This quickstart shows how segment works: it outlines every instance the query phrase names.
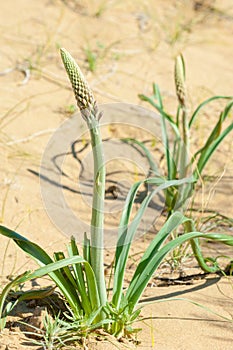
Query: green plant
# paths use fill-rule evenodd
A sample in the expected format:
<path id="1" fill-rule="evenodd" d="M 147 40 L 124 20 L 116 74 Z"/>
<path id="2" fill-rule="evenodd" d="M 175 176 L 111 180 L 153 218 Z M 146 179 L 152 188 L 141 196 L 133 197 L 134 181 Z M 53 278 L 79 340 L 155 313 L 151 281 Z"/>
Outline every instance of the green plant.
<path id="1" fill-rule="evenodd" d="M 77 324 L 74 322 L 69 322 L 65 321 L 60 318 L 60 312 L 52 318 L 52 317 L 46 310 L 44 315 L 42 319 L 42 326 L 41 328 L 31 325 L 28 326 L 32 329 L 28 331 L 23 332 L 32 339 L 31 342 L 42 347 L 47 350 L 51 350 L 55 349 L 57 350 L 62 348 L 71 342 L 73 343 L 77 341 L 82 342 L 83 335 L 79 330 L 77 333 Z M 22 321 L 21 324 L 26 325 Z"/>
<path id="2" fill-rule="evenodd" d="M 112 54 L 111 49 L 115 45 L 119 43 L 119 41 L 114 41 L 110 43 L 107 47 L 104 43 L 97 41 L 95 45 L 91 44 L 93 45 L 88 44 L 84 47 L 85 61 L 86 61 L 88 70 L 92 72 L 95 72 L 100 63 L 104 61 L 105 58 L 111 54 L 111 58 L 114 60 L 118 60 L 119 58 L 119 53 L 118 55 L 114 54 Z"/>
<path id="3" fill-rule="evenodd" d="M 94 167 L 93 196 L 90 240 L 84 235 L 83 256 L 80 255 L 74 238 L 72 237 L 67 249 L 68 257 L 62 252 L 55 252 L 52 258 L 39 246 L 13 231 L 0 225 L 0 234 L 12 239 L 20 248 L 37 261 L 40 267 L 33 272 L 29 271 L 18 277 L 3 289 L 0 300 L 0 314 L 2 322 L 0 326 L 4 327 L 6 317 L 17 302 L 26 298 L 28 294 L 24 294 L 12 304 L 7 299 L 10 289 L 29 280 L 47 275 L 52 279 L 67 302 L 67 312 L 61 316 L 77 326 L 76 331 L 84 335 L 97 328 L 104 328 L 109 332 L 119 338 L 123 336 L 130 336 L 134 331 L 131 324 L 138 318 L 140 311 L 139 300 L 149 281 L 161 263 L 168 253 L 185 242 L 200 237 L 224 243 L 233 246 L 233 237 L 216 233 L 205 234 L 193 231 L 192 220 L 184 216 L 182 212 L 174 210 L 145 251 L 126 290 L 124 286 L 124 276 L 130 249 L 138 227 L 145 211 L 154 195 L 160 191 L 165 191 L 170 188 L 193 184 L 195 177 L 185 177 L 181 179 L 165 179 L 157 177 L 150 177 L 135 183 L 131 188 L 127 196 L 120 221 L 117 245 L 115 253 L 113 288 L 112 294 L 108 298 L 104 273 L 103 244 L 104 197 L 105 191 L 105 167 L 99 123 L 100 115 L 94 97 L 78 66 L 66 50 L 61 49 L 62 58 L 74 91 L 78 106 L 90 132 L 93 155 Z M 134 201 L 141 185 L 152 185 L 152 189 L 143 200 L 132 221 L 130 222 Z M 167 242 L 167 238 L 181 225 L 185 225 L 187 232 L 173 240 Z M 44 293 L 43 290 L 36 293 Z"/>
<path id="4" fill-rule="evenodd" d="M 76 106 L 73 104 L 69 104 L 71 105 L 67 105 L 64 109 L 65 109 L 65 113 L 68 115 L 69 115 L 73 114 L 76 110 Z"/>
<path id="5" fill-rule="evenodd" d="M 92 51 L 90 47 L 86 47 L 88 48 L 85 48 L 84 53 L 85 51 L 86 60 L 88 64 L 88 67 L 91 72 L 94 72 L 96 70 L 97 62 L 97 55 L 93 50 Z"/>
<path id="6" fill-rule="evenodd" d="M 175 83 L 178 102 L 177 112 L 175 117 L 169 114 L 165 109 L 160 90 L 157 84 L 153 84 L 153 95 L 149 97 L 142 94 L 139 95 L 140 99 L 147 102 L 152 106 L 160 113 L 161 117 L 162 138 L 164 147 L 164 153 L 166 161 L 166 167 L 165 172 L 168 180 L 185 178 L 189 173 L 194 179 L 193 183 L 178 187 L 170 187 L 165 190 L 165 198 L 167 218 L 177 209 L 184 209 L 186 201 L 191 196 L 194 191 L 195 187 L 212 155 L 223 140 L 233 130 L 233 123 L 231 122 L 223 129 L 224 124 L 231 111 L 233 104 L 233 96 L 214 96 L 202 102 L 189 117 L 185 79 L 185 64 L 182 54 L 176 58 L 175 65 Z M 229 100 L 229 102 L 220 114 L 216 123 L 212 129 L 203 146 L 195 152 L 193 156 L 189 159 L 190 153 L 190 140 L 192 140 L 193 126 L 202 109 L 211 102 L 218 99 Z M 150 174 L 157 175 L 157 168 L 152 155 L 145 145 L 137 140 L 133 139 L 124 139 L 125 142 L 136 144 L 142 149 L 148 159 L 150 166 Z M 191 241 L 193 250 L 201 266 L 206 272 L 215 272 L 219 267 L 209 267 L 204 262 L 204 258 L 200 256 L 201 252 L 198 240 Z M 170 129 L 173 133 L 173 139 L 169 135 Z M 195 230 L 194 223 L 192 223 L 192 230 Z"/>
<path id="7" fill-rule="evenodd" d="M 142 94 L 139 95 L 140 99 L 147 102 L 155 108 L 160 113 L 161 117 L 162 136 L 164 147 L 164 152 L 166 159 L 166 171 L 168 179 L 181 179 L 191 172 L 195 180 L 193 183 L 193 187 L 201 176 L 204 169 L 210 158 L 216 149 L 223 140 L 233 129 L 233 124 L 232 122 L 222 131 L 223 125 L 229 115 L 233 105 L 233 96 L 214 96 L 202 102 L 194 111 L 191 116 L 189 116 L 187 104 L 187 96 L 185 82 L 185 66 L 183 56 L 179 55 L 176 59 L 175 68 L 175 82 L 178 101 L 177 113 L 175 117 L 166 112 L 160 90 L 157 84 L 153 84 L 153 95 L 149 97 Z M 207 138 L 203 147 L 197 150 L 189 160 L 190 152 L 190 141 L 193 132 L 192 127 L 198 116 L 200 111 L 208 104 L 213 101 L 221 99 L 231 100 L 220 114 L 218 119 L 210 134 Z M 185 198 L 184 193 L 175 194 L 178 193 L 174 187 L 171 191 L 170 187 L 166 192 L 166 205 L 169 216 L 177 206 L 177 196 L 180 197 L 179 203 L 183 204 Z M 145 153 L 149 160 L 152 173 L 156 173 L 152 155 L 147 149 Z M 130 139 L 126 139 L 125 141 L 137 143 L 144 151 L 146 147 L 136 140 Z M 168 126 L 173 132 L 174 138 L 171 140 L 168 133 Z"/>

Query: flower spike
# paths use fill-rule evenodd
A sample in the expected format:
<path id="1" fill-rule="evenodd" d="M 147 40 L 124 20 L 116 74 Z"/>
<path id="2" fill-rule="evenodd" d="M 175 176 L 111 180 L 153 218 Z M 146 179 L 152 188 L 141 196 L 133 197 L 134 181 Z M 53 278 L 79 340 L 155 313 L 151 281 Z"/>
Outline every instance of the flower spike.
<path id="1" fill-rule="evenodd" d="M 186 95 L 185 76 L 185 66 L 183 57 L 181 54 L 176 57 L 175 66 L 175 75 L 174 73 L 175 79 L 176 90 L 177 96 L 181 106 L 184 108 L 186 105 Z"/>
<path id="2" fill-rule="evenodd" d="M 78 65 L 68 51 L 67 51 L 63 48 L 60 49 L 62 60 L 64 65 L 72 85 L 73 90 L 77 101 L 77 104 L 81 112 L 85 109 L 89 111 L 89 114 L 93 109 L 95 112 L 96 108 L 96 102 L 93 94 Z M 83 117 L 85 118 L 87 117 L 87 113 L 82 113 Z"/>

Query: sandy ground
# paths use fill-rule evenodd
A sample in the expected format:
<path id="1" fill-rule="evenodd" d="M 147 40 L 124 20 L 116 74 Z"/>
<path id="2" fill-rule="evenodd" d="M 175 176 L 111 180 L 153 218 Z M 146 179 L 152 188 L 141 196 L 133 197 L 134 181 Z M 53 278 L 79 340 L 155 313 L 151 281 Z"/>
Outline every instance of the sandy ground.
<path id="1" fill-rule="evenodd" d="M 139 93 L 150 94 L 152 81 L 158 83 L 170 113 L 174 113 L 176 105 L 173 77 L 174 58 L 179 52 L 183 53 L 186 62 L 188 91 L 191 110 L 204 99 L 214 95 L 232 95 L 233 87 L 233 8 L 232 1 L 191 1 L 113 0 L 109 1 L 43 0 L 39 1 L 19 0 L 1 2 L 0 13 L 0 98 L 1 102 L 0 123 L 0 168 L 0 222 L 40 244 L 51 253 L 65 247 L 68 233 L 73 230 L 78 220 L 80 226 L 76 236 L 80 238 L 90 217 L 90 189 L 87 183 L 80 185 L 81 165 L 71 157 L 64 158 L 64 170 L 68 177 L 60 176 L 58 180 L 66 187 L 64 195 L 75 218 L 70 227 L 64 219 L 62 228 L 58 221 L 60 214 L 50 219 L 41 194 L 48 189 L 38 178 L 42 158 L 46 153 L 46 147 L 50 139 L 62 125 L 68 125 L 68 130 L 75 130 L 69 123 L 75 102 L 59 54 L 59 47 L 65 47 L 77 60 L 91 86 L 100 105 L 106 104 L 109 109 L 102 136 L 107 140 L 106 149 L 109 155 L 107 186 L 115 182 L 123 188 L 117 204 L 118 211 L 122 205 L 122 199 L 133 182 L 146 174 L 148 166 L 141 157 L 131 150 L 118 147 L 119 137 L 136 137 L 142 141 L 152 137 L 150 126 L 140 120 L 139 124 L 127 112 L 127 126 L 124 119 L 121 125 L 109 123 L 121 116 L 117 111 L 117 103 L 149 108 L 137 98 Z M 184 300 L 155 303 L 143 309 L 142 316 L 146 319 L 138 324 L 144 329 L 139 335 L 138 349 L 155 349 L 159 350 L 176 349 L 232 349 L 232 324 L 218 315 L 233 320 L 233 292 L 231 279 L 211 276 L 205 279 L 194 281 L 192 285 L 149 286 L 144 297 L 154 299 L 174 297 L 189 299 L 211 310 L 204 309 Z M 206 171 L 214 180 L 206 183 L 196 199 L 197 206 L 218 211 L 223 215 L 233 217 L 232 197 L 233 193 L 232 180 L 233 159 L 232 154 L 232 136 L 225 140 L 216 153 Z M 6 276 L 15 275 L 35 265 L 17 249 L 13 243 L 0 236 L 1 281 L 6 280 Z M 200 145 L 222 107 L 220 103 L 209 106 L 196 126 L 193 144 Z M 23 343 L 22 334 L 6 329 L 0 337 L 0 349 L 36 349 Z M 106 224 L 107 228 L 115 224 L 119 216 L 111 195 L 108 199 L 109 215 Z M 207 253 L 230 255 L 232 250 L 205 244 Z M 81 121 L 77 148 L 86 144 L 88 137 Z M 50 192 L 49 199 L 61 209 L 59 192 Z M 92 345 L 93 349 L 112 349 L 112 344 L 103 341 Z M 147 240 L 142 238 L 135 242 L 134 252 L 141 251 Z M 88 162 L 90 153 L 87 147 L 82 154 L 83 159 Z M 149 210 L 145 222 L 153 235 L 153 227 L 146 221 L 153 214 Z M 83 177 L 89 181 L 90 173 L 87 165 Z M 112 237 L 107 243 L 110 250 Z M 67 140 L 74 142 L 77 136 Z"/>

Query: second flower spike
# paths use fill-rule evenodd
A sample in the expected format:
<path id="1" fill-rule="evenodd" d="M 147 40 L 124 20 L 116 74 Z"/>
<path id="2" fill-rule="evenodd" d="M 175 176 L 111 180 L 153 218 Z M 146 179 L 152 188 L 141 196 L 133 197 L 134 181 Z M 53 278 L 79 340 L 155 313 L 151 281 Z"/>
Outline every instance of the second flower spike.
<path id="1" fill-rule="evenodd" d="M 181 54 L 177 56 L 175 62 L 175 83 L 177 96 L 181 106 L 184 108 L 186 105 L 186 95 L 185 76 L 185 65 L 183 56 Z"/>

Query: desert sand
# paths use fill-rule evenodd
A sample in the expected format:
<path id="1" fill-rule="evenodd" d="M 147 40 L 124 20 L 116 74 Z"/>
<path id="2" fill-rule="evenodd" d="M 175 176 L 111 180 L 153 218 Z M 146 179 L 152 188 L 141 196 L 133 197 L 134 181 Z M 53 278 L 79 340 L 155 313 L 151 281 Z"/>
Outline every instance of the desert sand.
<path id="1" fill-rule="evenodd" d="M 58 222 L 58 214 L 52 217 L 42 192 L 47 189 L 38 176 L 48 143 L 59 128 L 72 118 L 75 102 L 72 91 L 60 58 L 59 47 L 65 47 L 78 62 L 90 85 L 100 106 L 109 106 L 110 113 L 101 119 L 107 123 L 103 128 L 103 137 L 110 142 L 106 146 L 109 158 L 107 181 L 108 187 L 114 181 L 123 186 L 116 209 L 122 208 L 122 199 L 133 182 L 147 174 L 148 165 L 130 149 L 121 149 L 117 143 L 121 137 L 134 137 L 142 141 L 150 138 L 150 127 L 140 120 L 139 125 L 129 116 L 131 126 L 111 125 L 112 117 L 118 118 L 117 106 L 124 104 L 152 110 L 137 97 L 139 93 L 151 95 L 153 81 L 159 85 L 169 112 L 174 114 L 176 109 L 176 98 L 173 77 L 174 57 L 182 51 L 186 64 L 190 111 L 203 100 L 214 95 L 233 95 L 233 5 L 231 0 L 202 1 L 102 0 L 43 0 L 39 1 L 21 0 L 1 1 L 0 19 L 0 98 L 1 102 L 0 125 L 0 168 L 0 222 L 39 244 L 50 253 L 64 249 L 73 230 L 81 244 L 83 232 L 90 219 L 90 187 L 80 184 L 81 165 L 68 154 L 64 160 L 63 169 L 67 176 L 60 176 L 59 180 L 66 188 L 63 193 L 75 218 L 85 226 L 75 227 L 76 221 L 70 225 L 63 220 L 63 228 Z M 233 293 L 233 278 L 210 275 L 195 279 L 190 279 L 189 283 L 162 283 L 156 278 L 162 276 L 177 277 L 177 272 L 169 275 L 169 265 L 165 263 L 149 285 L 143 298 L 157 301 L 142 309 L 143 319 L 135 325 L 143 330 L 138 335 L 138 345 L 129 344 L 134 348 L 140 349 L 173 350 L 228 350 L 232 349 Z M 222 215 L 233 218 L 233 199 L 232 173 L 233 168 L 232 137 L 230 135 L 218 149 L 205 172 L 214 179 L 201 187 L 195 199 L 196 208 L 217 211 Z M 0 236 L 1 288 L 8 278 L 29 269 L 33 269 L 36 265 L 11 242 Z M 36 349 L 13 322 L 23 314 L 17 311 L 9 326 L 0 335 L 0 349 Z M 217 102 L 208 107 L 196 127 L 193 143 L 199 146 L 216 119 L 224 104 Z M 156 231 L 156 226 L 146 222 L 149 232 L 145 237 L 139 235 L 133 247 L 133 253 L 141 252 Z M 232 256 L 232 249 L 221 246 L 204 243 L 205 254 L 214 256 L 225 255 Z M 116 230 L 119 212 L 111 211 L 115 204 L 111 194 L 107 201 L 110 214 L 107 218 L 106 227 L 112 227 Z M 189 257 L 183 263 L 182 268 L 186 275 L 202 273 L 193 258 Z M 89 345 L 89 349 L 109 349 L 115 346 L 108 341 L 92 339 Z M 84 128 L 77 131 L 78 147 L 89 138 Z M 213 221 L 217 226 L 215 230 L 232 234 L 232 228 Z M 112 262 L 112 238 L 107 241 L 107 261 Z M 48 197 L 61 209 L 56 192 Z M 83 160 L 88 162 L 90 153 L 87 148 L 81 155 Z M 90 175 L 86 166 L 83 177 L 89 181 Z M 203 225 L 202 230 L 212 229 L 207 225 Z M 155 212 L 150 208 L 148 219 Z M 48 280 L 42 280 L 41 284 L 49 284 Z M 123 348 L 127 345 L 118 343 L 118 347 Z M 175 297 L 184 300 L 167 300 Z M 126 277 L 130 278 L 132 266 Z M 189 301 L 202 305 L 202 307 L 195 305 Z"/>

